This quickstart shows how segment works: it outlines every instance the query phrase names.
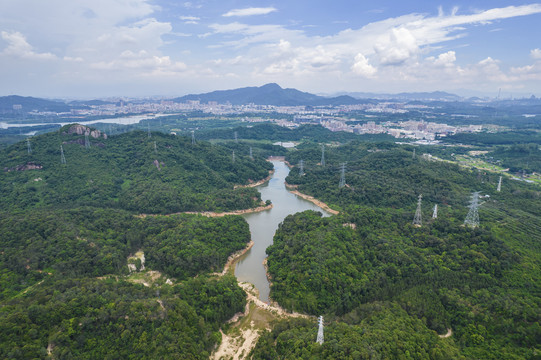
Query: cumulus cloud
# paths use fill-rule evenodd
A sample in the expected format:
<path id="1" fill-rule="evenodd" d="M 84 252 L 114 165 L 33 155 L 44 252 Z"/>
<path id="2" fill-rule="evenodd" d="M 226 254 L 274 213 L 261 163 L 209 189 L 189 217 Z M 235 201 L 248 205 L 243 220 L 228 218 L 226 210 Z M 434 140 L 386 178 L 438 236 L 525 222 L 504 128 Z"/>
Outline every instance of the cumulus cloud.
<path id="1" fill-rule="evenodd" d="M 241 17 L 248 16 L 261 15 L 265 15 L 277 11 L 277 9 L 273 7 L 250 7 L 252 8 L 234 9 L 222 15 L 224 17 L 234 17 L 232 16 Z"/>
<path id="2" fill-rule="evenodd" d="M 12 32 L 2 31 L 1 34 L 2 39 L 8 43 L 7 47 L 3 50 L 1 54 L 8 56 L 25 59 L 34 60 L 52 60 L 58 58 L 50 52 L 41 53 L 35 52 L 33 48 L 27 41 L 24 35 L 19 32 Z"/>
<path id="3" fill-rule="evenodd" d="M 541 49 L 537 48 L 532 50 L 531 49 L 530 55 L 532 59 L 537 60 L 541 60 Z"/>
<path id="4" fill-rule="evenodd" d="M 365 56 L 361 53 L 358 53 L 355 57 L 355 61 L 351 69 L 355 74 L 360 75 L 366 77 L 372 77 L 376 74 L 377 70 L 374 66 L 370 65 L 368 61 Z"/>

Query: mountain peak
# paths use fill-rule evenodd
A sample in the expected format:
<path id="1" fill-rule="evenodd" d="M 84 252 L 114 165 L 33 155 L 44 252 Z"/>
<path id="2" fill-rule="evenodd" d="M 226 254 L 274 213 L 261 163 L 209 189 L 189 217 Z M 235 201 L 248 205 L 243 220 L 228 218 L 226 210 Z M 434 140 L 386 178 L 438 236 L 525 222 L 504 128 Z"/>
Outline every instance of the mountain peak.
<path id="1" fill-rule="evenodd" d="M 268 83 L 260 87 L 260 89 L 271 90 L 282 90 L 282 88 L 276 83 Z"/>

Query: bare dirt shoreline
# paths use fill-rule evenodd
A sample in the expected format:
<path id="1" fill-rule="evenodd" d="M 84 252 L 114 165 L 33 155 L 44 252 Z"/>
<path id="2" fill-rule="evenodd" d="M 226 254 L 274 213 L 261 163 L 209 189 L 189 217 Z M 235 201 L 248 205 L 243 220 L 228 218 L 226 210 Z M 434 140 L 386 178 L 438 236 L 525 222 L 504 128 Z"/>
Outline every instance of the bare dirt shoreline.
<path id="1" fill-rule="evenodd" d="M 339 213 L 339 211 L 332 209 L 325 203 L 309 195 L 305 194 L 302 193 L 297 190 L 292 190 L 296 187 L 286 183 L 286 187 L 288 191 L 304 199 L 313 203 L 328 212 L 334 215 L 340 214 Z"/>

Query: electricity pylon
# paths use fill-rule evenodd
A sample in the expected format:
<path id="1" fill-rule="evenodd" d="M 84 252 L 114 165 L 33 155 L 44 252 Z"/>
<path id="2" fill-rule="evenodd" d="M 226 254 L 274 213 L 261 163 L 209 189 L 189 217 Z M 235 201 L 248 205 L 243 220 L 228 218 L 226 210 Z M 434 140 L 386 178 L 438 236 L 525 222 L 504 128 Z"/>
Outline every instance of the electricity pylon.
<path id="1" fill-rule="evenodd" d="M 249 156 L 252 161 L 253 159 L 253 154 L 252 147 L 250 147 L 249 150 Z"/>
<path id="2" fill-rule="evenodd" d="M 324 329 L 323 320 L 323 316 L 320 316 L 318 321 L 319 325 L 318 331 L 317 338 L 316 342 L 321 345 L 323 344 L 324 340 Z"/>
<path id="3" fill-rule="evenodd" d="M 89 131 L 85 131 L 85 148 L 88 149 L 90 148 L 89 133 Z"/>
<path id="4" fill-rule="evenodd" d="M 413 221 L 413 225 L 418 226 L 420 227 L 422 224 L 422 216 L 421 207 L 422 199 L 422 195 L 419 195 L 418 198 L 418 202 L 416 212 Z"/>
<path id="5" fill-rule="evenodd" d="M 322 144 L 322 148 L 321 163 L 320 161 L 321 166 L 325 166 L 325 146 L 326 145 Z"/>
<path id="6" fill-rule="evenodd" d="M 341 175 L 339 183 L 339 188 L 343 188 L 346 184 L 345 179 L 345 163 L 342 163 L 341 166 Z"/>
<path id="7" fill-rule="evenodd" d="M 479 202 L 479 192 L 474 192 L 472 195 L 469 208 L 469 211 L 464 222 L 464 225 L 473 228 L 475 228 L 479 226 L 479 216 L 478 212 Z"/>
<path id="8" fill-rule="evenodd" d="M 194 145 L 195 145 L 195 137 L 193 129 L 191 132 L 191 144 Z"/>
<path id="9" fill-rule="evenodd" d="M 502 176 L 501 177 L 500 175 L 498 184 L 497 188 L 497 192 L 501 192 Z"/>
<path id="10" fill-rule="evenodd" d="M 299 176 L 301 176 L 305 175 L 304 170 L 303 160 L 301 158 L 299 165 Z"/>
<path id="11" fill-rule="evenodd" d="M 147 122 L 147 126 L 148 138 L 151 138 L 151 135 L 149 122 Z"/>
<path id="12" fill-rule="evenodd" d="M 238 143 L 238 133 L 236 130 L 234 133 L 234 137 L 235 143 Z"/>
<path id="13" fill-rule="evenodd" d="M 235 155 L 235 151 L 232 151 L 232 162 L 235 163 L 235 158 L 236 160 Z"/>
<path id="14" fill-rule="evenodd" d="M 436 203 L 434 206 L 432 218 L 435 219 L 437 218 L 438 214 L 438 206 Z"/>
<path id="15" fill-rule="evenodd" d="M 29 138 L 26 139 L 27 145 L 27 149 L 29 156 L 32 152 L 31 144 Z"/>
<path id="16" fill-rule="evenodd" d="M 61 164 L 66 164 L 66 160 L 63 149 L 63 147 L 61 144 L 60 148 L 61 152 Z"/>

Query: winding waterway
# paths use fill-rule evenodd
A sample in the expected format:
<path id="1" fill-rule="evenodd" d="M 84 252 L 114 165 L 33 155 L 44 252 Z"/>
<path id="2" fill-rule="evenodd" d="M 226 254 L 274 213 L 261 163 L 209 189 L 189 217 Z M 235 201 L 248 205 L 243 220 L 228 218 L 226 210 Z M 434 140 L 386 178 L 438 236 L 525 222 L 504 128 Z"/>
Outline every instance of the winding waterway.
<path id="1" fill-rule="evenodd" d="M 253 247 L 244 255 L 240 258 L 236 265 L 235 274 L 239 281 L 253 283 L 259 292 L 259 296 L 262 301 L 268 302 L 270 289 L 263 262 L 266 257 L 266 248 L 272 244 L 274 235 L 279 225 L 287 215 L 308 210 L 314 210 L 322 212 L 326 216 L 330 215 L 318 206 L 287 191 L 285 184 L 285 179 L 290 171 L 283 161 L 272 161 L 275 171 L 271 179 L 263 185 L 256 187 L 261 193 L 263 201 L 270 199 L 273 204 L 273 208 L 262 212 L 254 213 L 243 215 L 249 225 L 252 239 L 254 243 Z"/>

